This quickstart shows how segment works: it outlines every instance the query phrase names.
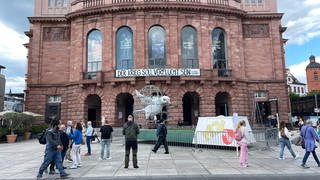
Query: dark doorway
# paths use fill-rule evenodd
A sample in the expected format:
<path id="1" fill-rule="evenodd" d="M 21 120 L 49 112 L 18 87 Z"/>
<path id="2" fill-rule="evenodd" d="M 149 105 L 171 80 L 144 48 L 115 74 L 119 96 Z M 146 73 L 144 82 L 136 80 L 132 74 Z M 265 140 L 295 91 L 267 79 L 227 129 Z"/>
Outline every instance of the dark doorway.
<path id="1" fill-rule="evenodd" d="M 215 100 L 216 117 L 217 116 L 221 115 L 225 116 L 229 116 L 230 112 L 229 114 L 229 107 L 228 103 L 229 101 L 229 97 L 228 93 L 224 92 L 220 92 L 216 95 Z"/>
<path id="2" fill-rule="evenodd" d="M 132 95 L 128 93 L 120 93 L 116 98 L 116 116 L 117 120 L 116 122 L 116 126 L 122 126 L 127 120 L 128 115 L 132 115 L 133 111 L 133 108 L 134 100 Z"/>
<path id="3" fill-rule="evenodd" d="M 187 92 L 183 97 L 183 125 L 196 125 L 198 120 L 199 114 L 199 97 L 198 93 L 194 92 Z"/>
<path id="4" fill-rule="evenodd" d="M 101 125 L 101 98 L 97 95 L 89 95 L 86 99 L 86 103 L 85 101 L 86 107 L 87 117 L 87 121 L 91 121 L 94 128 L 100 127 Z"/>

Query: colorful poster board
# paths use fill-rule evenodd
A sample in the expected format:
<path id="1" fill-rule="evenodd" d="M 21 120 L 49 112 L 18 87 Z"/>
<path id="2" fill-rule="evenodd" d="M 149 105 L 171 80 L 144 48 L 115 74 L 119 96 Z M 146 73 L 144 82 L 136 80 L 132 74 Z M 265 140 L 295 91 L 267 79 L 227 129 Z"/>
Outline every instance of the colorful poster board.
<path id="1" fill-rule="evenodd" d="M 251 143 L 255 142 L 250 125 L 246 116 L 239 116 L 236 115 L 232 116 L 228 116 L 206 117 L 199 117 L 198 123 L 196 128 L 195 135 L 193 140 L 193 144 L 212 145 L 227 146 L 236 147 L 237 145 L 234 134 L 238 121 L 243 120 L 247 121 L 246 122 L 246 135 L 251 138 L 248 139 L 249 143 Z"/>

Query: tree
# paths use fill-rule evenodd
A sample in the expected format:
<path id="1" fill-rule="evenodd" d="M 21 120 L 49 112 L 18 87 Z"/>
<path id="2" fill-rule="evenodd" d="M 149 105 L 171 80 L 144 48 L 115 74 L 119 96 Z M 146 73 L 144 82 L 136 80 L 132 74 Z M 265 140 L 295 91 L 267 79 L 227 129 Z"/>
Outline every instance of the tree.
<path id="1" fill-rule="evenodd" d="M 300 95 L 292 92 L 290 92 L 289 95 L 289 97 L 291 100 L 295 100 L 300 98 Z"/>

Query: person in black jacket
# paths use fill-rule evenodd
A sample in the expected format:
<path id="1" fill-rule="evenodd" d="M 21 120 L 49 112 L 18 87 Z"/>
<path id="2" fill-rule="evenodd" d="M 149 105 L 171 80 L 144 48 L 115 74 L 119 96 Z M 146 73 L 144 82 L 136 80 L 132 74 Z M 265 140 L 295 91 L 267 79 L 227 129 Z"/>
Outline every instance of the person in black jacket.
<path id="1" fill-rule="evenodd" d="M 165 154 L 169 154 L 169 152 L 166 138 L 167 134 L 167 129 L 165 124 L 163 120 L 160 120 L 160 121 L 157 127 L 157 134 L 158 140 L 153 149 L 151 150 L 155 153 L 156 153 L 158 149 L 161 145 L 162 143 L 164 146 L 165 150 Z"/>

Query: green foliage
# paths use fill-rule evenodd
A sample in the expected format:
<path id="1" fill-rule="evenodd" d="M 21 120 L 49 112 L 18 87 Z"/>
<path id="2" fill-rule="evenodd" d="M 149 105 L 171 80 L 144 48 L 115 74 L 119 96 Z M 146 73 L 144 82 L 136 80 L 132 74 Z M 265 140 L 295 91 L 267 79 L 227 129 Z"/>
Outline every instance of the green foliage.
<path id="1" fill-rule="evenodd" d="M 10 113 L 6 113 L 3 115 L 5 124 L 10 130 L 12 135 L 13 133 L 14 135 L 14 131 L 15 131 L 23 126 L 23 120 L 21 114 L 22 113 L 12 112 L 8 112 Z"/>
<path id="2" fill-rule="evenodd" d="M 308 91 L 307 96 L 313 96 L 317 94 L 318 95 L 320 95 L 320 91 L 318 90 L 313 90 L 309 92 Z"/>
<path id="3" fill-rule="evenodd" d="M 33 123 L 35 122 L 36 118 L 33 116 L 22 113 L 14 112 L 8 112 L 10 113 L 6 113 L 3 115 L 5 124 L 10 130 L 12 135 L 15 132 L 19 133 L 18 134 L 23 132 L 30 131 Z"/>
<path id="4" fill-rule="evenodd" d="M 10 133 L 10 130 L 6 127 L 0 127 L 0 139 L 4 136 Z"/>
<path id="5" fill-rule="evenodd" d="M 22 135 L 26 132 L 28 131 L 23 127 L 21 127 L 19 128 L 18 129 L 14 131 L 14 133 L 21 136 Z"/>
<path id="6" fill-rule="evenodd" d="M 295 99 L 294 100 L 301 98 L 300 97 L 298 94 L 291 92 L 290 91 L 289 96 L 291 100 Z"/>
<path id="7" fill-rule="evenodd" d="M 42 132 L 44 130 L 50 127 L 48 124 L 42 124 L 38 125 L 35 125 L 31 127 L 31 133 L 34 134 L 38 134 Z"/>

